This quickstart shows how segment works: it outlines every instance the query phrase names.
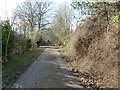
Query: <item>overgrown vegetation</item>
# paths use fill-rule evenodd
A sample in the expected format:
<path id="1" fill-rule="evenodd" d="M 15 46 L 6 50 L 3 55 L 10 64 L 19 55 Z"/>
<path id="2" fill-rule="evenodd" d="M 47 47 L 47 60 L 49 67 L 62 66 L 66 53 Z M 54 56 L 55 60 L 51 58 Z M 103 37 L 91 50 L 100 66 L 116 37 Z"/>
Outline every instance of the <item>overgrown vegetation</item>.
<path id="1" fill-rule="evenodd" d="M 12 28 L 12 26 L 9 21 L 10 20 L 5 20 L 0 23 L 0 27 L 2 31 L 2 39 L 1 37 L 2 41 L 2 67 L 3 65 L 2 69 L 3 87 L 7 87 L 5 86 L 8 85 L 14 81 L 21 72 L 25 70 L 25 68 L 31 64 L 36 58 L 34 57 L 37 57 L 43 50 L 43 48 L 34 48 L 33 50 L 32 45 L 33 43 L 30 37 L 28 35 L 26 38 L 25 34 L 19 34 L 16 30 L 15 32 Z"/>
<path id="2" fill-rule="evenodd" d="M 23 54 L 27 51 L 29 51 L 32 46 L 32 43 L 30 38 L 27 38 L 23 36 L 20 34 L 16 34 L 18 33 L 13 30 L 12 29 L 12 24 L 11 26 L 9 20 L 7 20 L 2 22 L 1 21 L 0 25 L 2 32 L 2 59 L 3 65 L 7 62 L 11 60 L 12 60 L 12 56 L 17 55 L 18 55 L 23 52 Z M 24 39 L 22 38 L 24 37 Z"/>
<path id="3" fill-rule="evenodd" d="M 14 33 L 11 28 L 11 26 L 8 20 L 5 21 L 1 23 L 0 22 L 0 26 L 2 31 L 2 55 L 3 59 L 2 60 L 3 62 L 7 61 L 9 57 L 11 52 L 15 46 L 15 37 Z"/>
<path id="4" fill-rule="evenodd" d="M 118 57 L 117 59 L 118 53 L 118 36 L 119 28 L 118 24 L 119 14 L 117 7 L 118 5 L 119 7 L 120 3 L 116 3 L 100 2 L 99 3 L 97 2 L 92 3 L 88 2 L 73 2 L 72 6 L 76 9 L 79 9 L 83 11 L 84 13 L 81 15 L 90 15 L 85 20 L 81 20 L 78 25 L 74 36 L 72 37 L 70 41 L 64 49 L 65 51 L 64 55 L 67 56 L 67 59 L 66 59 L 75 71 L 81 72 L 85 74 L 88 74 L 89 76 L 94 78 L 94 83 L 99 87 L 115 88 L 118 87 Z M 92 12 L 92 14 L 88 14 Z M 82 7 L 85 6 L 85 8 Z"/>

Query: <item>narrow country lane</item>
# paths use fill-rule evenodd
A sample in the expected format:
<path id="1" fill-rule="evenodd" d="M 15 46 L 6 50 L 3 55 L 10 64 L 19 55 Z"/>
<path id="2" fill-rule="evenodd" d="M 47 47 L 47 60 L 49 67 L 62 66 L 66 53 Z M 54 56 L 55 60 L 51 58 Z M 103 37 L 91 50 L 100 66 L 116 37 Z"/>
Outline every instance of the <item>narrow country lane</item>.
<path id="1" fill-rule="evenodd" d="M 83 88 L 80 84 L 79 79 L 74 75 L 73 74 L 69 69 L 66 63 L 62 59 L 59 52 L 58 51 L 58 50 L 51 46 L 52 47 L 47 47 L 43 52 L 31 66 L 24 72 L 12 87 L 13 88 Z"/>

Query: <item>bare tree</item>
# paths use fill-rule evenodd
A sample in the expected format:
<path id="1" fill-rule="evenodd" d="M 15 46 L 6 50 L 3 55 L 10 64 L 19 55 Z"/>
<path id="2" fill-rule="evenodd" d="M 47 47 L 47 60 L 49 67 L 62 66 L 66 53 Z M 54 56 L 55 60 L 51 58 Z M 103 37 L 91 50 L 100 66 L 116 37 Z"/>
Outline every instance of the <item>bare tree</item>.
<path id="1" fill-rule="evenodd" d="M 61 6 L 62 5 L 60 5 L 58 10 L 56 11 L 55 16 L 53 22 L 52 29 L 53 27 L 54 32 L 59 39 L 59 42 L 65 45 L 66 44 L 68 39 L 69 39 L 70 31 L 71 33 L 70 28 L 72 20 L 71 22 L 71 17 L 72 13 L 71 15 L 71 10 L 69 6 L 68 7 L 66 2 L 65 4 Z"/>
<path id="2" fill-rule="evenodd" d="M 24 25 L 19 25 L 23 27 L 22 28 L 30 35 L 33 40 L 34 38 L 33 42 L 34 40 L 34 43 L 37 36 L 38 33 L 37 32 L 43 28 L 41 27 L 44 27 L 50 23 L 47 21 L 47 17 L 48 18 L 51 8 L 52 7 L 50 7 L 52 3 L 50 2 L 44 2 L 34 1 L 36 0 L 32 1 L 33 0 L 29 1 L 31 0 L 27 1 L 26 1 L 16 6 L 18 7 L 15 9 L 15 13 L 14 13 L 16 17 L 16 18 L 19 22 L 19 23 Z M 21 22 L 23 23 L 20 23 Z"/>
<path id="3" fill-rule="evenodd" d="M 36 18 L 37 22 L 39 31 L 41 29 L 43 29 L 41 28 L 49 24 L 50 24 L 48 20 L 47 19 L 47 18 L 50 14 L 50 13 L 49 14 L 48 16 L 48 12 L 52 11 L 50 10 L 52 10 L 51 5 L 53 3 L 49 2 L 38 2 L 37 0 L 36 5 L 37 5 L 36 14 Z"/>

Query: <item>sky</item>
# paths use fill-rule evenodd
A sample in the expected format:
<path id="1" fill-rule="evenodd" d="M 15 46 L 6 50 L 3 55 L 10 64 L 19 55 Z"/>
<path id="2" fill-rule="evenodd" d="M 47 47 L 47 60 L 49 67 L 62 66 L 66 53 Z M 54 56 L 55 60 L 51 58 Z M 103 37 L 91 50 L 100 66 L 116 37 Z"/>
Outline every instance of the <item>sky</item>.
<path id="1" fill-rule="evenodd" d="M 0 20 L 5 20 L 9 19 L 11 21 L 12 14 L 17 5 L 18 4 L 26 0 L 1 0 L 0 3 Z M 57 7 L 55 9 L 62 3 L 67 2 L 69 4 L 74 0 L 38 0 L 43 2 L 47 1 L 51 2 L 55 2 L 54 7 Z M 75 29 L 76 25 L 75 23 L 77 22 L 73 21 L 72 24 L 73 22 L 72 27 L 73 28 Z"/>
<path id="2" fill-rule="evenodd" d="M 7 17 L 10 19 L 12 15 L 12 13 L 18 3 L 25 1 L 26 0 L 1 0 L 0 3 L 0 18 L 3 20 L 7 19 Z M 65 0 L 46 0 L 42 0 L 42 2 L 47 1 L 52 2 L 50 1 L 55 2 L 56 2 L 56 6 L 57 5 L 61 2 L 64 2 Z M 65 1 L 70 2 L 73 0 L 67 0 Z"/>
<path id="3" fill-rule="evenodd" d="M 7 20 L 7 19 L 11 20 L 12 14 L 17 5 L 18 4 L 26 0 L 1 0 L 0 3 L 0 20 Z M 69 5 L 72 1 L 73 0 L 41 0 L 43 2 L 47 1 L 56 3 L 54 5 L 54 7 L 57 7 L 54 9 L 58 9 L 57 8 L 60 4 L 64 2 L 68 2 Z M 75 27 L 74 25 L 73 27 Z M 40 0 L 39 0 L 39 1 L 40 1 Z"/>
<path id="4" fill-rule="evenodd" d="M 16 6 L 16 4 L 22 2 L 26 0 L 0 0 L 0 18 L 3 20 L 7 19 L 8 16 L 9 20 L 12 15 L 12 12 Z M 44 2 L 45 1 L 51 1 L 49 2 L 53 1 L 51 2 L 56 2 L 56 6 L 61 2 L 69 2 L 69 3 L 73 1 L 71 0 L 40 0 Z M 118 0 L 98 0 L 99 1 L 120 1 Z M 93 0 L 95 1 L 97 1 L 95 0 Z M 83 0 L 83 1 L 84 1 L 85 0 Z"/>
<path id="5" fill-rule="evenodd" d="M 17 3 L 24 1 L 25 0 L 1 0 L 0 3 L 0 16 L 2 20 L 5 20 L 8 16 L 10 18 L 12 14 L 13 9 L 15 8 Z"/>

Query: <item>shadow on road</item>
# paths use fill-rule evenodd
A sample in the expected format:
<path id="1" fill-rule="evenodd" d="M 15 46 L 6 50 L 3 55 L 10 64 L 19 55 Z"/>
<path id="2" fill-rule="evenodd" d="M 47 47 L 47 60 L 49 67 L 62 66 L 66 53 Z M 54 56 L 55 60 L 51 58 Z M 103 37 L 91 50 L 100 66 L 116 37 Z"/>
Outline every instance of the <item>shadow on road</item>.
<path id="1" fill-rule="evenodd" d="M 36 86 L 44 88 L 48 87 L 49 88 L 86 88 L 86 84 L 82 83 L 82 82 L 78 76 L 77 75 L 76 76 L 74 72 L 63 66 L 66 66 L 62 61 L 60 66 L 59 60 L 61 59 L 57 59 L 61 57 L 62 56 L 58 55 L 52 53 L 52 54 L 48 52 L 46 55 L 46 56 L 48 56 L 43 59 L 47 61 L 42 65 L 46 66 L 46 70 L 45 68 L 44 72 L 41 72 L 41 77 L 42 75 L 43 73 L 43 75 L 47 74 L 44 79 L 44 77 L 40 78 L 42 77 L 39 78 L 37 79 L 41 81 L 42 82 L 36 84 L 39 84 L 34 86 Z M 44 85 L 45 82 L 45 87 Z"/>
<path id="2" fill-rule="evenodd" d="M 73 73 L 67 66 L 66 68 L 66 64 L 62 59 L 61 61 L 61 56 L 59 55 L 57 49 L 53 49 L 53 48 L 47 46 L 46 48 L 49 48 L 45 50 L 43 54 L 39 57 L 38 58 L 30 67 L 20 78 L 14 85 L 16 85 L 12 87 L 15 88 L 86 88 L 86 85 L 83 83 L 82 82 L 78 76 Z M 56 52 L 58 53 L 54 53 L 55 52 Z"/>

